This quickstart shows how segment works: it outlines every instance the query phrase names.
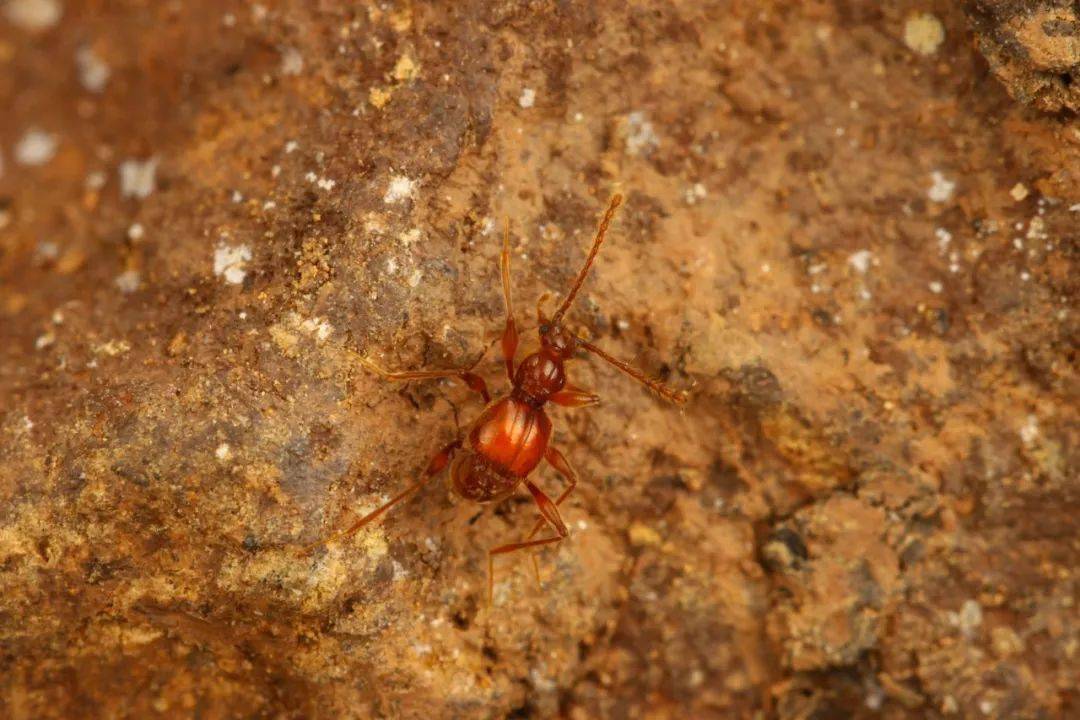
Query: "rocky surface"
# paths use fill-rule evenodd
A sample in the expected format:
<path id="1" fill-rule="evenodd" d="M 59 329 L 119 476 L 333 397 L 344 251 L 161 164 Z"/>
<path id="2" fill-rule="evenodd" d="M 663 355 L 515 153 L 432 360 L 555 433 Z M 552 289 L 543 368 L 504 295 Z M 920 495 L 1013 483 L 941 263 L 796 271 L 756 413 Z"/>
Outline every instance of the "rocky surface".
<path id="1" fill-rule="evenodd" d="M 968 0 L 966 5 L 975 30 L 979 48 L 985 56 L 993 72 L 1005 85 L 1014 98 L 1048 112 L 1067 110 L 1080 113 L 1080 6 L 1070 0 L 1046 0 L 1020 3 L 1015 0 Z"/>
<path id="2" fill-rule="evenodd" d="M 975 43 L 1004 42 L 949 3 L 595 3 L 95 2 L 8 0 L 0 16 L 0 715 L 13 718 L 74 717 L 1064 718 L 1077 715 L 1077 513 L 1076 254 L 1080 223 L 1080 134 L 1074 118 L 1014 103 L 987 69 Z M 498 226 L 511 217 L 518 310 L 572 278 L 606 198 L 617 190 L 628 199 L 571 321 L 583 333 L 694 394 L 683 410 L 663 404 L 602 365 L 575 363 L 574 379 L 604 396 L 598 409 L 557 411 L 555 439 L 584 478 L 565 510 L 572 538 L 540 556 L 541 588 L 523 557 L 499 562 L 494 607 L 485 604 L 486 549 L 524 534 L 536 515 L 525 496 L 488 510 L 453 500 L 441 481 L 355 539 L 299 557 L 297 551 L 404 486 L 480 407 L 465 389 L 440 381 L 390 387 L 360 369 L 354 351 L 397 367 L 449 367 L 473 361 L 499 333 Z M 1076 89 L 1023 90 L 1045 109 L 1070 107 Z M 1056 38 L 1034 62 L 1060 78 Z M 494 352 L 479 366 L 495 388 L 505 387 Z M 1000 20 L 999 4 L 980 2 L 976 12 Z"/>

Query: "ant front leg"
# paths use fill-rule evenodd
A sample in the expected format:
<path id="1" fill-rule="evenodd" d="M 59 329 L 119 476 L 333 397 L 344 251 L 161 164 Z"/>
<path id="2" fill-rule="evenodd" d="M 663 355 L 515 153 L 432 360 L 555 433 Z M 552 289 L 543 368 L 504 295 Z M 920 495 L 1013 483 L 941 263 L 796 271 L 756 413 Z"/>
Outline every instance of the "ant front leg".
<path id="1" fill-rule="evenodd" d="M 492 401 L 484 379 L 471 371 L 479 361 L 465 369 L 458 369 L 423 371 L 387 371 L 370 359 L 360 356 L 360 363 L 369 371 L 388 381 L 405 381 L 444 378 L 456 378 L 462 381 L 468 387 L 481 395 L 485 403 Z"/>
<path id="2" fill-rule="evenodd" d="M 595 405 L 600 402 L 599 396 L 586 390 L 567 384 L 563 389 L 555 393 L 549 397 L 549 401 L 557 405 L 568 407 L 581 407 Z"/>
<path id="3" fill-rule="evenodd" d="M 532 495 L 544 520 L 556 531 L 555 536 L 533 540 L 527 540 L 499 546 L 488 551 L 488 597 L 489 605 L 493 604 L 494 572 L 494 559 L 496 555 L 506 554 L 526 549 L 560 542 L 568 536 L 569 532 L 560 515 L 556 504 L 531 481 L 525 479 L 525 485 Z"/>
<path id="4" fill-rule="evenodd" d="M 511 289 L 510 264 L 510 232 L 509 219 L 505 226 L 503 245 L 500 260 L 500 267 L 504 301 L 506 313 L 505 325 L 501 341 L 502 349 L 508 380 L 513 384 L 514 376 L 514 361 L 519 340 L 513 311 Z"/>

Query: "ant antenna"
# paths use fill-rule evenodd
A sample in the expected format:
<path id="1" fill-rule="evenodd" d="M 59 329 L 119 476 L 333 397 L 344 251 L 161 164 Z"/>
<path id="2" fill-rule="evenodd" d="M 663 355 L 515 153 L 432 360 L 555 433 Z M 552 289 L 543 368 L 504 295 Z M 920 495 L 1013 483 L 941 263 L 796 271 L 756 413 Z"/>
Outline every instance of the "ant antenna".
<path id="1" fill-rule="evenodd" d="M 607 229 L 614 216 L 616 210 L 623 200 L 622 195 L 614 194 L 600 224 L 590 252 L 583 266 L 566 297 L 552 318 L 552 324 L 559 325 L 565 313 L 569 309 L 588 274 L 604 240 Z"/>
<path id="2" fill-rule="evenodd" d="M 687 403 L 688 395 L 686 391 L 672 389 L 659 380 L 650 377 L 627 363 L 612 356 L 602 349 L 580 338 L 576 338 L 578 346 L 599 357 L 637 381 L 662 398 L 677 404 Z"/>

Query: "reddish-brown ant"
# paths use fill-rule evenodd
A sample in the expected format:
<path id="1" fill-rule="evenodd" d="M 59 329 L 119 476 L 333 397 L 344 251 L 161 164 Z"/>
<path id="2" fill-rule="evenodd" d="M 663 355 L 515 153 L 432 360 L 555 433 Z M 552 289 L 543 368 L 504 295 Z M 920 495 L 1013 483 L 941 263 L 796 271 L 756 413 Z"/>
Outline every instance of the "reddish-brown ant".
<path id="1" fill-rule="evenodd" d="M 509 394 L 492 401 L 484 380 L 470 369 L 388 372 L 367 358 L 360 358 L 364 367 L 386 380 L 401 381 L 456 377 L 482 396 L 487 405 L 464 439 L 458 439 L 441 449 L 431 460 L 421 478 L 375 510 L 325 541 L 329 542 L 353 535 L 424 485 L 447 466 L 457 452 L 450 470 L 453 490 L 462 498 L 480 503 L 490 503 L 509 497 L 522 483 L 533 497 L 541 515 L 528 535 L 521 541 L 493 547 L 488 554 L 488 596 L 491 600 L 494 556 L 556 543 L 567 537 L 569 532 L 558 509 L 578 483 L 575 471 L 561 452 L 550 443 L 552 424 L 542 406 L 549 402 L 572 408 L 597 404 L 598 396 L 567 382 L 565 364 L 580 348 L 601 358 L 666 400 L 682 404 L 688 397 L 684 391 L 673 390 L 566 329 L 562 323 L 589 272 L 622 197 L 616 193 L 602 219 L 588 257 L 561 305 L 549 320 L 542 312 L 543 297 L 538 305 L 540 350 L 526 357 L 515 370 L 514 363 L 519 338 L 511 300 L 509 224 L 505 230 L 500 262 L 506 317 L 501 343 L 507 376 L 513 386 Z M 554 501 L 527 477 L 543 459 L 565 478 L 566 488 Z M 533 539 L 546 522 L 554 530 L 553 536 Z"/>

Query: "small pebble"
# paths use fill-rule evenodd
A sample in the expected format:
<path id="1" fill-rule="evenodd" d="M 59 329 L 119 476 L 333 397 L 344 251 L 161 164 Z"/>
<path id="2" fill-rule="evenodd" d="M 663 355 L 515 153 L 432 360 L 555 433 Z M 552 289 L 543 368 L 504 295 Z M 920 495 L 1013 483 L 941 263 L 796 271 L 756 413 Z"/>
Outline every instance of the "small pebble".
<path id="1" fill-rule="evenodd" d="M 927 56 L 936 53 L 945 38 L 944 28 L 940 20 L 934 15 L 926 13 L 909 16 L 906 20 L 904 30 L 904 42 L 911 50 L 922 55 Z"/>
<path id="2" fill-rule="evenodd" d="M 58 137 L 54 134 L 48 133 L 37 128 L 32 128 L 26 131 L 15 147 L 14 158 L 19 164 L 27 166 L 39 166 L 48 163 L 55 155 L 58 145 Z"/>
<path id="3" fill-rule="evenodd" d="M 3 8 L 5 17 L 14 25 L 28 31 L 37 32 L 48 29 L 57 24 L 62 15 L 62 7 L 59 0 L 9 0 Z"/>
<path id="4" fill-rule="evenodd" d="M 1021 182 L 1017 182 L 1010 191 L 1010 195 L 1016 202 L 1020 202 L 1029 196 L 1029 189 Z"/>

